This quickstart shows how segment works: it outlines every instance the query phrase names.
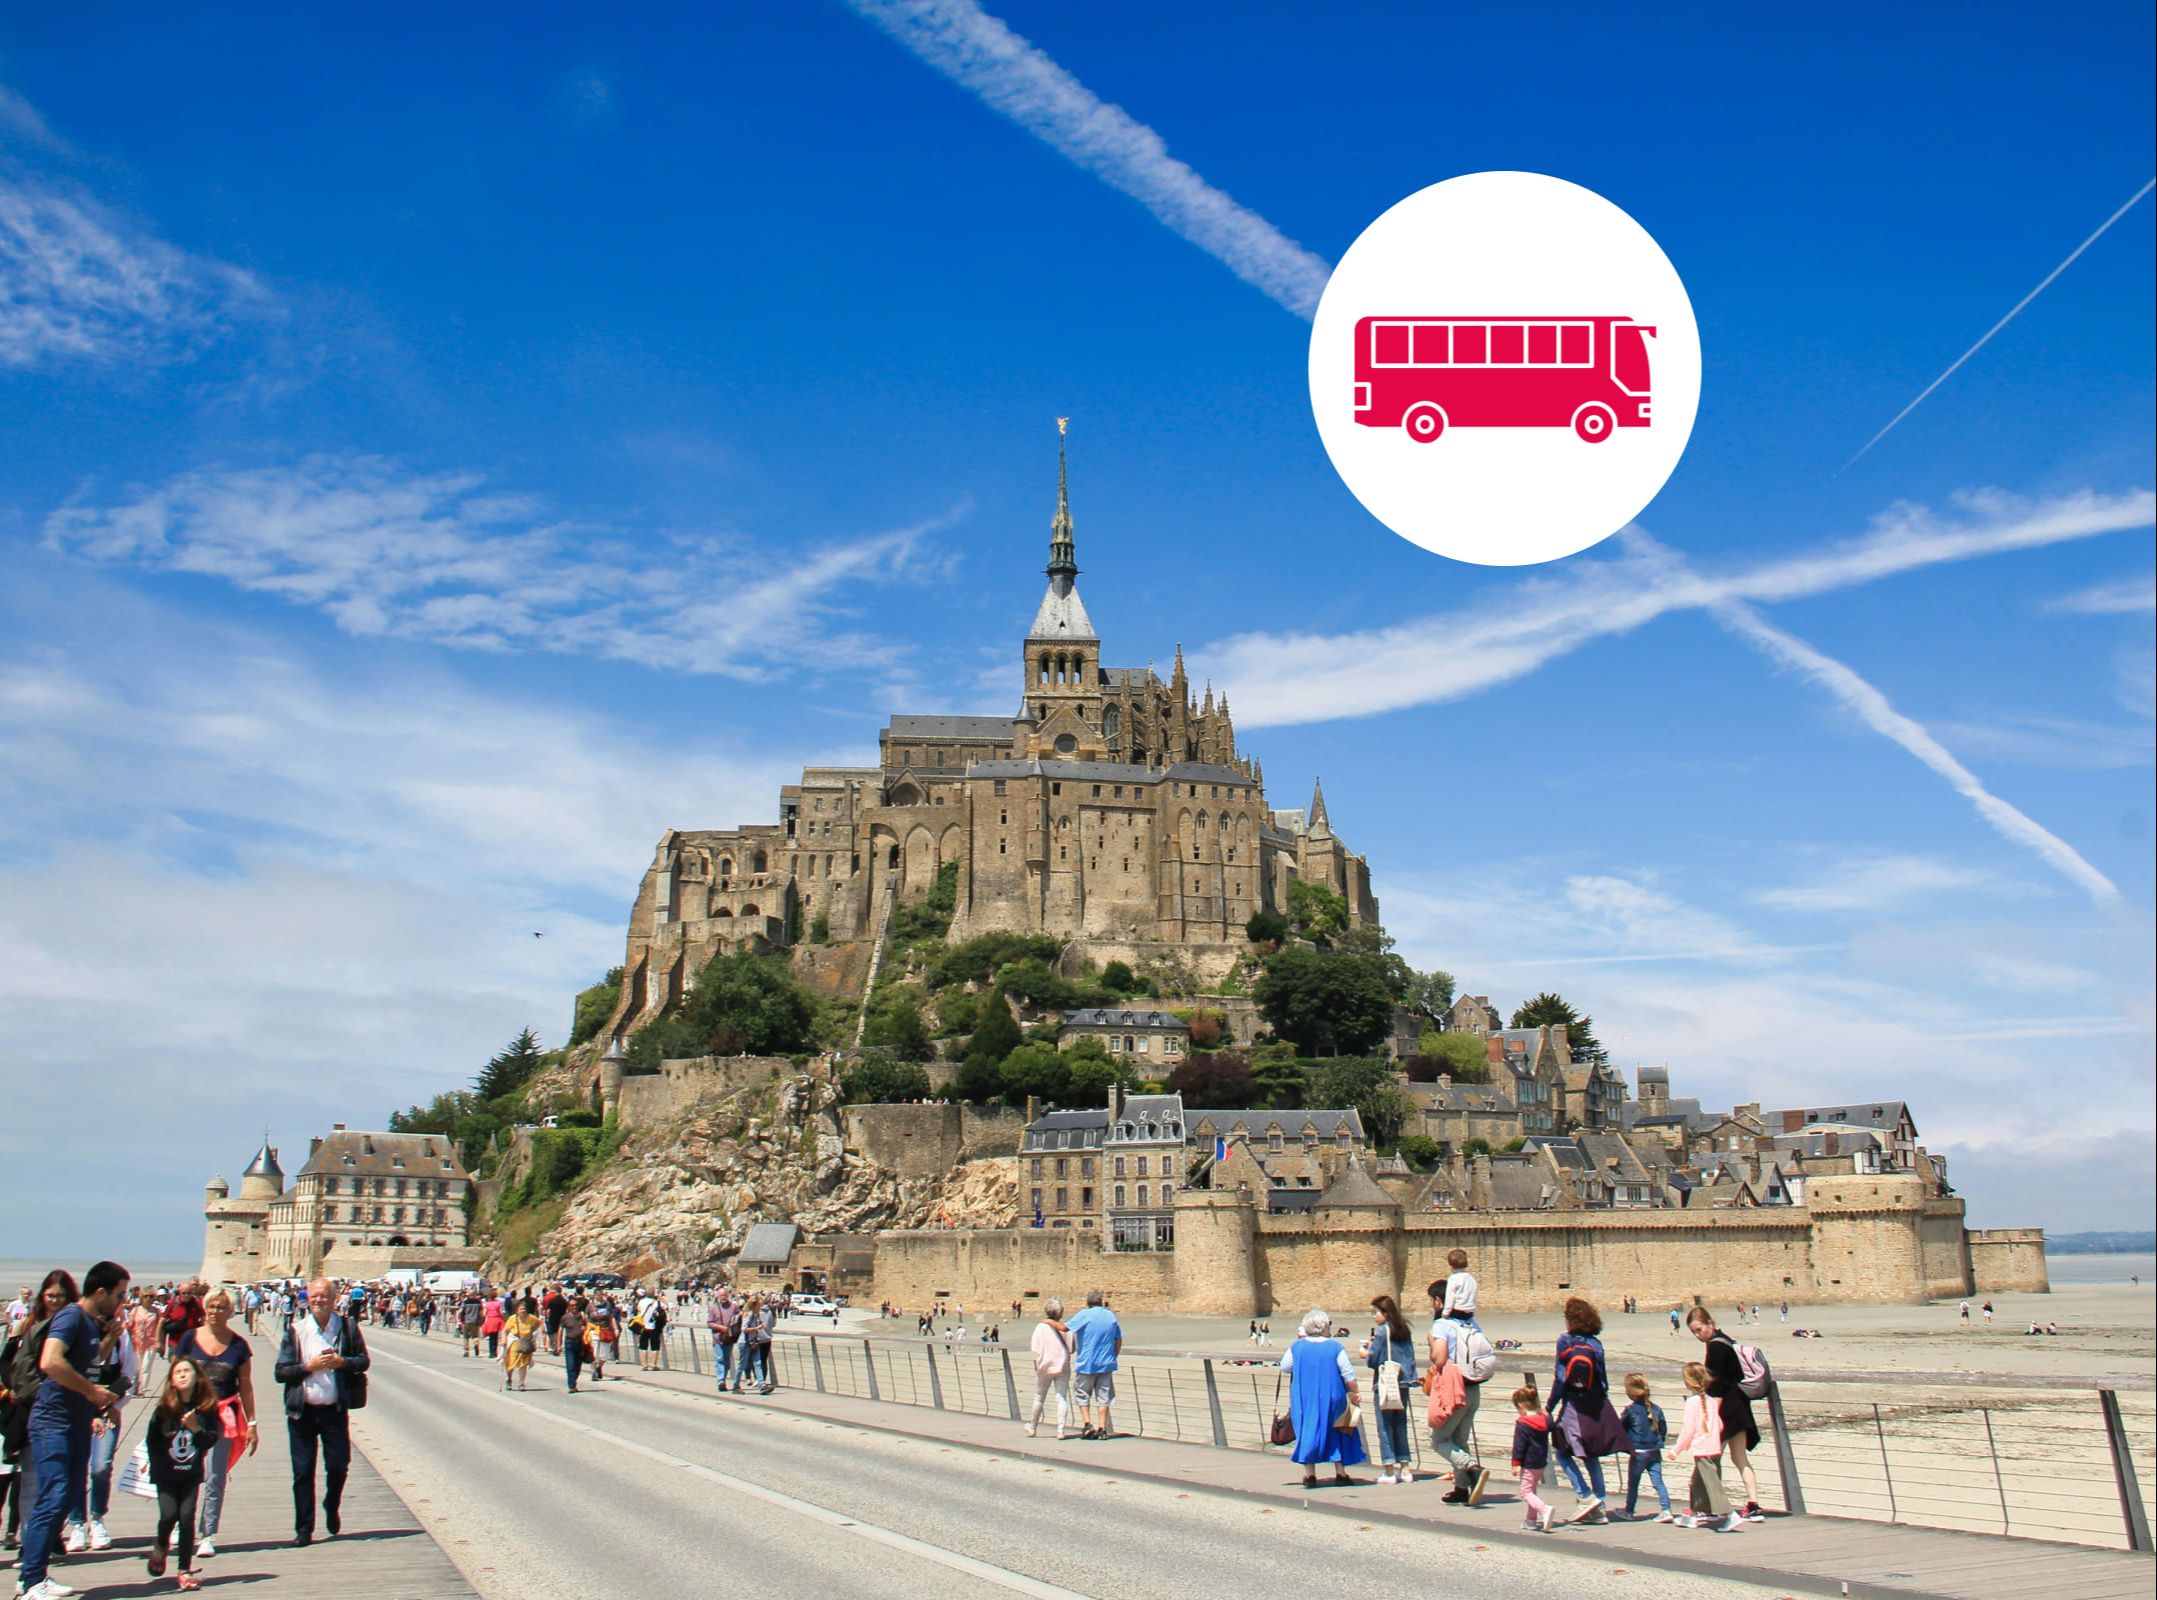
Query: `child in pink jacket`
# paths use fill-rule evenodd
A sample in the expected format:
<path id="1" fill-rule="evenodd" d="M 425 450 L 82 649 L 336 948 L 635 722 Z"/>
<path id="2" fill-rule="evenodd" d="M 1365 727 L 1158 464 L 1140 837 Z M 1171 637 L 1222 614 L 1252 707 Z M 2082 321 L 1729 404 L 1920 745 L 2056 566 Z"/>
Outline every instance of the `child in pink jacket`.
<path id="1" fill-rule="evenodd" d="M 1693 1362 L 1683 1368 L 1683 1378 L 1688 1394 L 1679 1435 L 1668 1455 L 1673 1463 L 1689 1460 L 1692 1468 L 1688 1514 L 1675 1519 L 1679 1526 L 1694 1527 L 1705 1525 L 1718 1532 L 1737 1532 L 1740 1520 L 1731 1507 L 1721 1476 L 1722 1428 L 1719 1406 L 1706 1396 L 1709 1375 L 1703 1363 Z"/>

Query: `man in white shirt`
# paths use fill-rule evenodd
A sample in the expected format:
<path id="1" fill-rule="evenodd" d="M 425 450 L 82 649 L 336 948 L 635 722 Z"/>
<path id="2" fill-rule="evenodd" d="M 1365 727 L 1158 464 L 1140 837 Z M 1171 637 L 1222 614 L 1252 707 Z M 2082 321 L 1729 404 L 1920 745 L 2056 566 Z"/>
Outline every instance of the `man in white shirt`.
<path id="1" fill-rule="evenodd" d="M 349 1468 L 350 1448 L 348 1413 L 355 1403 L 364 1404 L 364 1376 L 370 1360 L 357 1322 L 338 1312 L 338 1297 L 326 1277 L 309 1284 L 307 1313 L 296 1317 L 285 1333 L 276 1364 L 276 1378 L 285 1386 L 288 1435 L 293 1472 L 296 1547 L 312 1543 L 315 1520 L 313 1496 L 318 1447 L 326 1478 L 322 1506 L 327 1532 L 334 1538 L 341 1532 L 341 1497 Z"/>

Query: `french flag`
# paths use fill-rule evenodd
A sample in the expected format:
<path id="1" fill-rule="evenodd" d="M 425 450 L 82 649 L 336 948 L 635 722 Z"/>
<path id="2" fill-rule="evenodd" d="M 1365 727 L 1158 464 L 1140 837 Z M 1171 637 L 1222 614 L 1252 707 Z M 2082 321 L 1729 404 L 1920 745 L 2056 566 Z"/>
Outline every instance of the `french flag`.
<path id="1" fill-rule="evenodd" d="M 1228 1154 L 1228 1148 L 1224 1138 L 1217 1135 L 1215 1140 L 1214 1159 L 1216 1163 L 1225 1161 Z"/>

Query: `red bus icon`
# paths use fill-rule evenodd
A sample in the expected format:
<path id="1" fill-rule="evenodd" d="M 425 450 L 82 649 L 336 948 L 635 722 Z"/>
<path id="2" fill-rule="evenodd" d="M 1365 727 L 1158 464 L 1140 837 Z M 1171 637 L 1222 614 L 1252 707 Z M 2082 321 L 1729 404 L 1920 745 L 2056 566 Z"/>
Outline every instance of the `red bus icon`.
<path id="1" fill-rule="evenodd" d="M 1586 443 L 1602 443 L 1619 427 L 1648 427 L 1651 419 L 1649 341 L 1656 329 L 1621 316 L 1372 316 L 1356 323 L 1355 421 L 1368 427 L 1401 427 L 1415 442 L 1434 443 L 1450 427 L 1570 428 Z"/>

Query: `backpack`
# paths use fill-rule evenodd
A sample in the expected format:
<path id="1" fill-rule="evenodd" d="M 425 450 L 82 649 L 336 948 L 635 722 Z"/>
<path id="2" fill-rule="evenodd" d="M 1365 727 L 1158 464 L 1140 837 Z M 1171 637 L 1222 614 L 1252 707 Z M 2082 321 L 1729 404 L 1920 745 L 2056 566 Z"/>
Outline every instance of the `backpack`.
<path id="1" fill-rule="evenodd" d="M 1731 1341 L 1738 1360 L 1740 1372 L 1739 1389 L 1749 1399 L 1761 1399 L 1767 1396 L 1773 1380 L 1766 1356 L 1757 1346 Z"/>
<path id="2" fill-rule="evenodd" d="M 1595 1360 L 1587 1349 L 1576 1348 L 1571 1350 L 1562 1358 L 1561 1375 L 1562 1388 L 1568 1396 L 1585 1397 L 1594 1394 L 1599 1388 Z"/>
<path id="3" fill-rule="evenodd" d="M 1470 1384 L 1481 1385 L 1494 1374 L 1498 1365 L 1498 1354 L 1490 1339 L 1478 1325 L 1471 1323 L 1462 1326 L 1454 1346 L 1453 1359 L 1460 1366 L 1464 1380 Z"/>

